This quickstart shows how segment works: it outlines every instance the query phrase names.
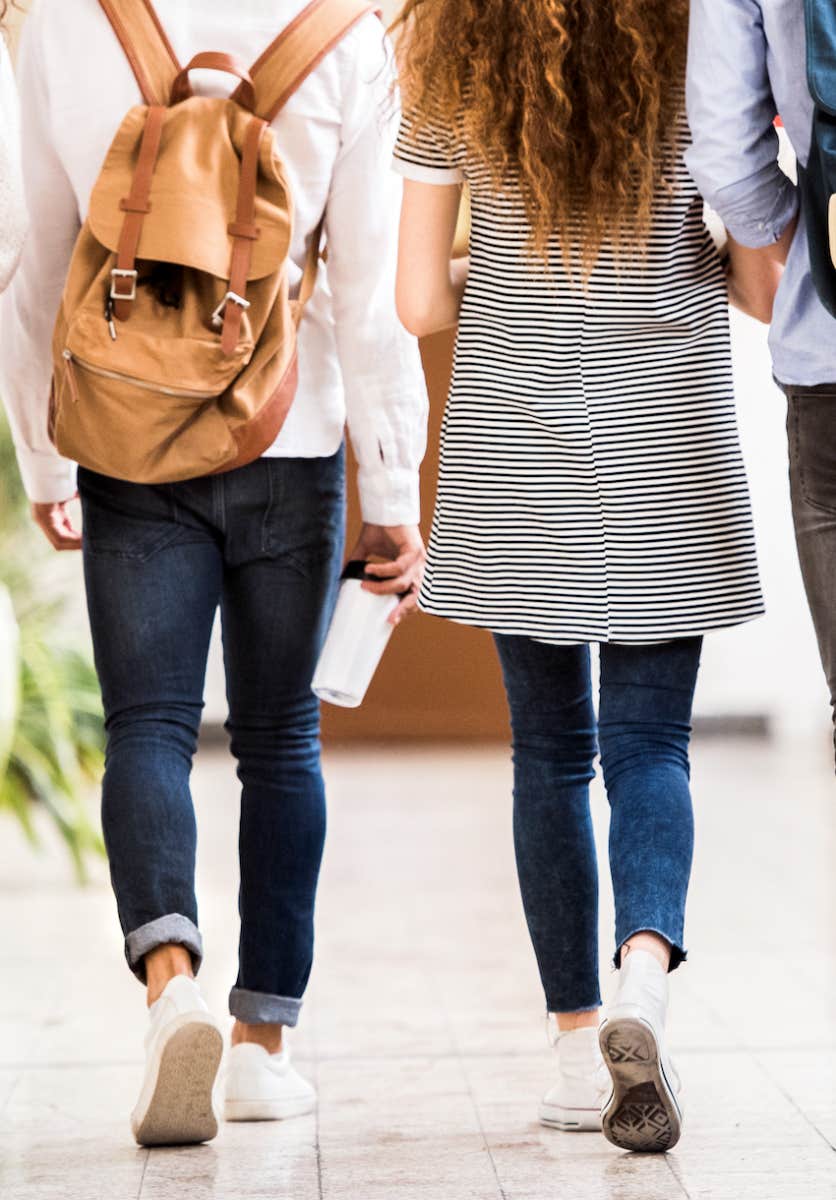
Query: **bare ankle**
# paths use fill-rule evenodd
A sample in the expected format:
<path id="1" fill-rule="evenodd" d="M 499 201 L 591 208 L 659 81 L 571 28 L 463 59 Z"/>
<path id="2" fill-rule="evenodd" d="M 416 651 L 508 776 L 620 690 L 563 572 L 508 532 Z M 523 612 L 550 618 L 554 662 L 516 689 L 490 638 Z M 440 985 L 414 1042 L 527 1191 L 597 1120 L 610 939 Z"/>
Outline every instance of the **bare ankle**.
<path id="1" fill-rule="evenodd" d="M 235 1020 L 231 1037 L 232 1045 L 251 1043 L 261 1045 L 271 1054 L 281 1053 L 283 1046 L 283 1026 L 279 1024 L 261 1024 L 253 1025 Z"/>
<path id="2" fill-rule="evenodd" d="M 584 1028 L 597 1028 L 600 1022 L 600 1009 L 588 1011 L 581 1011 L 569 1013 L 557 1013 L 553 1014 L 557 1022 L 558 1028 L 561 1033 Z"/>
<path id="3" fill-rule="evenodd" d="M 165 944 L 148 953 L 144 958 L 147 988 L 147 1002 L 149 1007 L 158 999 L 170 981 L 177 976 L 184 976 L 194 978 L 193 964 L 190 952 L 183 946 L 176 944 Z"/>
<path id="4" fill-rule="evenodd" d="M 632 950 L 642 950 L 651 954 L 660 964 L 665 971 L 669 971 L 671 956 L 671 945 L 667 940 L 655 933 L 643 931 L 633 935 L 621 946 L 621 962 Z"/>

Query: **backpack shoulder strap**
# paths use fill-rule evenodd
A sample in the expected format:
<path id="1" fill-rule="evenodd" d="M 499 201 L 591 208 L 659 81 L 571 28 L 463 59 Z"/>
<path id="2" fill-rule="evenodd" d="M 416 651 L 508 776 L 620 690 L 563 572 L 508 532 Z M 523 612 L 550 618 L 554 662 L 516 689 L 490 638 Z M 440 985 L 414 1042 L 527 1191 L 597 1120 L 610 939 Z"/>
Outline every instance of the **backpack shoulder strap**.
<path id="1" fill-rule="evenodd" d="M 152 0 L 98 0 L 110 22 L 132 68 L 146 104 L 167 106 L 170 101 L 173 84 L 181 70 L 177 57 L 154 9 Z"/>
<path id="2" fill-rule="evenodd" d="M 268 122 L 272 122 L 298 88 L 325 57 L 362 18 L 371 13 L 383 14 L 378 4 L 367 0 L 312 0 L 261 55 L 250 71 L 256 86 L 257 100 L 255 111 Z"/>

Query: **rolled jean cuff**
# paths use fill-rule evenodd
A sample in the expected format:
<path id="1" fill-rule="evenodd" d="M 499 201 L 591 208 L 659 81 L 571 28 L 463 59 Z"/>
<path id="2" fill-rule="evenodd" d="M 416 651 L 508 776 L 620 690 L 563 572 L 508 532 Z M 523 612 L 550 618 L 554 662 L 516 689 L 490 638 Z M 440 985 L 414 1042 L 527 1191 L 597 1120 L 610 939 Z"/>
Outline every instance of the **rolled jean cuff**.
<path id="1" fill-rule="evenodd" d="M 127 961 L 132 971 L 144 985 L 146 981 L 144 956 L 163 945 L 172 944 L 181 945 L 190 952 L 195 975 L 199 971 L 203 958 L 203 941 L 199 930 L 189 918 L 175 913 L 158 918 L 141 926 L 127 935 L 125 941 L 125 952 Z"/>
<path id="2" fill-rule="evenodd" d="M 290 1027 L 297 1026 L 303 1000 L 257 992 L 236 987 L 231 990 L 229 1001 L 229 1009 L 232 1016 L 243 1023 L 252 1025 L 267 1024 L 280 1024 Z"/>
<path id="3" fill-rule="evenodd" d="M 675 937 L 661 928 L 648 924 L 639 924 L 623 937 L 617 936 L 617 947 L 614 955 L 613 962 L 616 969 L 620 969 L 621 961 L 621 951 L 625 943 L 638 934 L 643 933 L 655 934 L 669 943 L 671 950 L 669 972 L 676 970 L 681 964 L 687 960 L 687 953 L 682 944 L 682 935 Z"/>

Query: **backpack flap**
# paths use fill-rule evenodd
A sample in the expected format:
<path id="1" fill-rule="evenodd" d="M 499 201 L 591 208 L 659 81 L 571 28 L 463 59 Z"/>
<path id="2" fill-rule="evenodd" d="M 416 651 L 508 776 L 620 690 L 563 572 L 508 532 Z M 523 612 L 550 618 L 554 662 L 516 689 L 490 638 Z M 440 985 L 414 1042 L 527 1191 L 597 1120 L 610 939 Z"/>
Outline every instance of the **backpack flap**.
<path id="1" fill-rule="evenodd" d="M 243 147 L 251 116 L 229 104 L 193 99 L 168 111 L 163 129 L 161 150 L 150 186 L 149 209 L 144 218 L 137 250 L 137 259 L 183 265 L 227 281 L 233 244 L 229 228 L 236 213 Z M 148 110 L 137 107 L 128 114 L 111 147 L 91 197 L 88 221 L 92 232 L 101 245 L 116 254 L 126 216 L 122 205 L 136 172 Z M 289 253 L 291 234 L 291 208 L 287 183 L 270 136 L 263 137 L 259 151 L 259 185 L 255 203 L 257 236 L 252 242 L 251 260 L 245 277 L 251 281 L 272 274 Z M 166 148 L 188 140 L 188 160 L 166 152 Z M 201 105 L 200 119 L 195 121 L 193 107 Z"/>

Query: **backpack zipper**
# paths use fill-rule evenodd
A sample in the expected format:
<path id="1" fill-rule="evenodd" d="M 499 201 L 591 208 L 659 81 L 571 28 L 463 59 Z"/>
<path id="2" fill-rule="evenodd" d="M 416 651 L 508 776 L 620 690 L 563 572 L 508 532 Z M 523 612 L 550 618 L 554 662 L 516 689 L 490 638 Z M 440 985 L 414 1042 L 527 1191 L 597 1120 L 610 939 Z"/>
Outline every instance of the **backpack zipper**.
<path id="1" fill-rule="evenodd" d="M 62 353 L 65 362 L 74 403 L 78 402 L 78 389 L 75 371 L 76 365 L 88 373 L 118 382 L 124 382 L 143 390 L 154 392 L 175 398 L 198 399 L 211 399 L 219 394 L 215 391 L 210 392 L 186 389 L 178 389 L 150 383 L 125 374 L 98 367 L 76 357 L 69 349 L 65 348 Z"/>

